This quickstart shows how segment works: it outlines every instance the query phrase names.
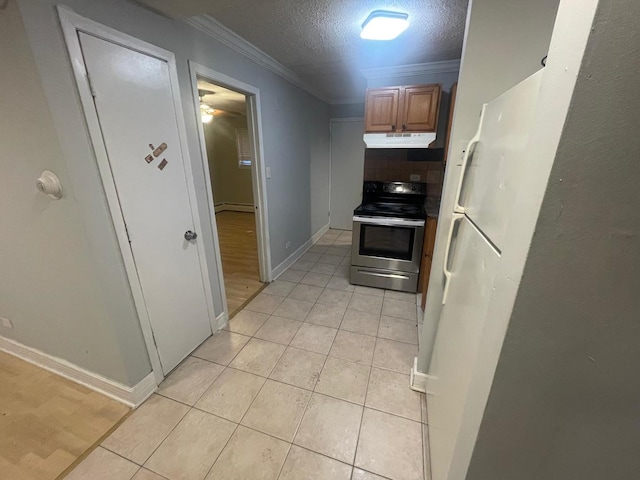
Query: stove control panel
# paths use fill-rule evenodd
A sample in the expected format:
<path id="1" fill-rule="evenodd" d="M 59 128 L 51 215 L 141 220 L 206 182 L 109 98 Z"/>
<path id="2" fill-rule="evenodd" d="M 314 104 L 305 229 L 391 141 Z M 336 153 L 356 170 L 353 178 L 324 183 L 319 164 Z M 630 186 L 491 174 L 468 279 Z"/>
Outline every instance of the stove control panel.
<path id="1" fill-rule="evenodd" d="M 389 182 L 391 183 L 382 183 L 382 191 L 385 193 L 390 193 L 410 195 L 426 195 L 426 184 L 422 183 Z"/>

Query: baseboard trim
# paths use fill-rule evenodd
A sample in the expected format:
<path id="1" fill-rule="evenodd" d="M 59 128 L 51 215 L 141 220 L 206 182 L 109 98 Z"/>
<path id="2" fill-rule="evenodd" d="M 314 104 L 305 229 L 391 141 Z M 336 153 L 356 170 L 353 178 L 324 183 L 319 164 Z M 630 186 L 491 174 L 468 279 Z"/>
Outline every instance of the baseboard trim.
<path id="1" fill-rule="evenodd" d="M 227 312 L 222 313 L 216 317 L 216 321 L 217 329 L 221 330 L 227 326 L 229 320 Z"/>
<path id="2" fill-rule="evenodd" d="M 417 357 L 415 357 L 413 366 L 410 372 L 410 388 L 415 391 L 426 394 L 427 387 L 428 375 L 424 373 L 419 372 L 417 368 Z"/>
<path id="3" fill-rule="evenodd" d="M 130 407 L 134 408 L 140 405 L 152 394 L 156 391 L 157 385 L 153 372 L 151 372 L 132 388 L 82 368 L 63 359 L 58 358 L 5 337 L 0 336 L 0 350 L 19 358 L 30 363 L 111 398 Z"/>
<path id="4" fill-rule="evenodd" d="M 215 213 L 226 211 L 232 211 L 254 213 L 255 211 L 255 205 L 246 204 L 222 203 L 214 206 Z"/>
<path id="5" fill-rule="evenodd" d="M 306 252 L 329 230 L 329 224 L 327 224 L 320 229 L 306 242 L 282 262 L 272 270 L 272 278 L 275 280 Z"/>

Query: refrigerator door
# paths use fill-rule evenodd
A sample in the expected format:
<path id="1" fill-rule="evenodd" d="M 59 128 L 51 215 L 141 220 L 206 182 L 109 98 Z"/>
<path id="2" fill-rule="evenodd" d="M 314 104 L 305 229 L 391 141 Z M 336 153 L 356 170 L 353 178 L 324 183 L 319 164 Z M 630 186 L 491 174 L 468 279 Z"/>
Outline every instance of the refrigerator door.
<path id="1" fill-rule="evenodd" d="M 499 253 L 475 226 L 462 214 L 455 221 L 447 269 L 450 275 L 449 291 L 442 310 L 430 367 L 427 397 L 433 480 L 445 480 L 447 476 L 465 403 L 467 391 L 485 321 L 485 316 L 493 288 L 493 284 L 500 257 Z"/>
<path id="2" fill-rule="evenodd" d="M 501 252 L 514 198 L 521 183 L 527 180 L 520 178 L 521 162 L 527 143 L 534 116 L 543 69 L 484 106 L 479 135 L 462 173 L 462 181 L 458 192 L 455 210 L 460 213 L 465 213 Z"/>

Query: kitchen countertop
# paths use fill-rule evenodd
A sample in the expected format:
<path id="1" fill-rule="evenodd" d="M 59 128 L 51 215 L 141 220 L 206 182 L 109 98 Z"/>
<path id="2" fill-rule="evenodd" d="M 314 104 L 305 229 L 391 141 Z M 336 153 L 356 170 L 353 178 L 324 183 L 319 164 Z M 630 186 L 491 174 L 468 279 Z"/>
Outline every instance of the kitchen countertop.
<path id="1" fill-rule="evenodd" d="M 426 206 L 427 217 L 434 218 L 438 218 L 441 198 L 427 198 L 425 208 Z"/>

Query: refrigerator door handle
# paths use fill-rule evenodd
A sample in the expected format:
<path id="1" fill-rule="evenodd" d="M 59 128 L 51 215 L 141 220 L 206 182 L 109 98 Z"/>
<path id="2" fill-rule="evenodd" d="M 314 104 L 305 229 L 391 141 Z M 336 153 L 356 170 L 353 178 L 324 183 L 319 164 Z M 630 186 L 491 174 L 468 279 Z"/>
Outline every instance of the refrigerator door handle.
<path id="1" fill-rule="evenodd" d="M 449 263 L 450 249 L 453 237 L 453 231 L 456 223 L 460 220 L 464 218 L 464 214 L 458 213 L 454 213 L 450 226 L 447 239 L 445 250 L 443 270 L 445 280 L 442 300 L 442 304 L 445 305 L 452 273 L 449 269 Z"/>
<path id="2" fill-rule="evenodd" d="M 484 104 L 481 111 L 479 125 L 474 137 L 470 140 L 467 146 L 463 157 L 459 179 L 455 197 L 453 211 L 456 213 L 465 213 L 464 207 L 460 205 L 460 201 L 463 183 L 465 176 L 469 158 L 472 148 L 479 142 L 485 110 L 486 104 Z"/>

